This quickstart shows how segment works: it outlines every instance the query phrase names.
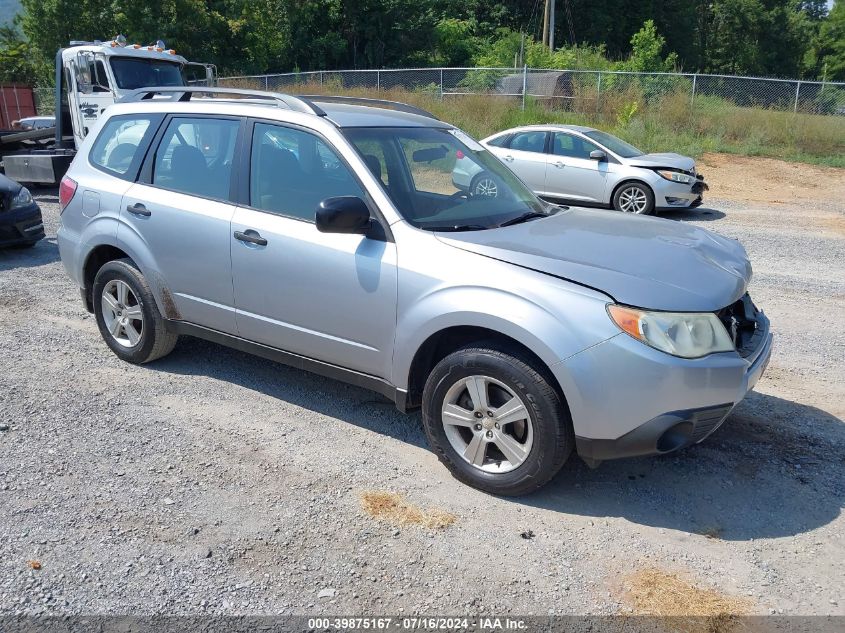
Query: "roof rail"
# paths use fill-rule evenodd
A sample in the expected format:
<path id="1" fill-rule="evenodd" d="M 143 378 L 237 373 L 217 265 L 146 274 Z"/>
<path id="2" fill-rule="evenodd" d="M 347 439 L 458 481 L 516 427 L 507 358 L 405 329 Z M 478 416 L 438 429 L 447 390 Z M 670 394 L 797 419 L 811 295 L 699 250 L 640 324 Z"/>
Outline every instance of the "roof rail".
<path id="1" fill-rule="evenodd" d="M 158 95 L 169 97 L 170 101 L 186 102 L 191 100 L 194 94 L 214 95 L 219 94 L 272 101 L 291 110 L 325 117 L 327 113 L 307 99 L 287 94 L 245 89 L 206 87 L 191 87 L 179 86 L 177 87 L 161 87 L 143 88 L 135 90 L 121 98 L 117 103 L 130 103 L 153 99 Z"/>
<path id="2" fill-rule="evenodd" d="M 312 95 L 298 95 L 298 97 L 309 102 L 313 102 L 334 103 L 386 108 L 427 117 L 432 119 L 439 120 L 437 116 L 421 108 L 400 102 L 378 99 L 360 97 L 344 96 Z"/>

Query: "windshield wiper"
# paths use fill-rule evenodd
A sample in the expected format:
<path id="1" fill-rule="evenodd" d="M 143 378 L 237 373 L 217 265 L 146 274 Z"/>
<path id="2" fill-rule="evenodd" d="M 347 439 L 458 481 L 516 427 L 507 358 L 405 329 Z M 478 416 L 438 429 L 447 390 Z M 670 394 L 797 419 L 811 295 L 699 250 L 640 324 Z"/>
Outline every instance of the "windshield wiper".
<path id="1" fill-rule="evenodd" d="M 428 226 L 419 227 L 425 230 L 437 232 L 457 232 L 466 231 L 485 230 L 494 227 L 483 226 L 485 225 L 469 224 L 459 224 L 457 225 L 450 225 L 428 227 Z"/>
<path id="2" fill-rule="evenodd" d="M 513 225 L 537 218 L 541 218 L 548 217 L 554 213 L 543 213 L 534 211 L 530 211 L 501 223 L 496 227 L 499 228 Z"/>

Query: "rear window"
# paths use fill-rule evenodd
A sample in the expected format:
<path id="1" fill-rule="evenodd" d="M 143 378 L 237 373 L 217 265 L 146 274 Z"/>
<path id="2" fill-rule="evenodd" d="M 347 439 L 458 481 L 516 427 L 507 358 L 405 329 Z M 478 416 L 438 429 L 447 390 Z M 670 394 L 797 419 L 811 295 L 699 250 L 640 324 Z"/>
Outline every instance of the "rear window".
<path id="1" fill-rule="evenodd" d="M 143 157 L 144 151 L 161 117 L 129 115 L 112 117 L 102 129 L 89 154 L 89 160 L 95 166 L 113 175 L 129 180 L 134 180 Z"/>

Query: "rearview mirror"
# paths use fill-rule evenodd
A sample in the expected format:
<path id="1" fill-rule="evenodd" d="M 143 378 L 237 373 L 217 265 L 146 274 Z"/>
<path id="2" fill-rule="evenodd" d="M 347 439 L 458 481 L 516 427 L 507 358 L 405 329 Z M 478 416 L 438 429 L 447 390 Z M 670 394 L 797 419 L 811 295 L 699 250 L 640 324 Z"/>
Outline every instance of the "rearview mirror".
<path id="1" fill-rule="evenodd" d="M 604 151 L 600 150 L 594 150 L 590 152 L 590 158 L 594 160 L 602 161 L 607 159 L 607 155 Z"/>
<path id="2" fill-rule="evenodd" d="M 432 162 L 444 158 L 449 152 L 448 146 L 442 145 L 440 146 L 421 149 L 414 151 L 412 155 L 413 161 L 418 163 L 421 162 Z"/>
<path id="3" fill-rule="evenodd" d="M 316 212 L 316 226 L 319 231 L 325 233 L 368 234 L 371 225 L 369 209 L 361 198 L 354 196 L 341 196 L 324 199 L 320 204 Z"/>

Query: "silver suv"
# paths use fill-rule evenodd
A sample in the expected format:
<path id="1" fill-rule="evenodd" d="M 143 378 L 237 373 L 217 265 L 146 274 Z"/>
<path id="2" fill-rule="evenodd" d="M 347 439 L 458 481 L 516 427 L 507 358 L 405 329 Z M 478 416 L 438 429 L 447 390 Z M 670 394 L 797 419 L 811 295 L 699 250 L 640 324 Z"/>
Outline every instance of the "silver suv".
<path id="1" fill-rule="evenodd" d="M 61 258 L 111 350 L 126 362 L 145 363 L 170 353 L 179 335 L 197 336 L 378 391 L 405 410 L 420 407 L 428 440 L 443 463 L 463 482 L 496 494 L 517 495 L 537 489 L 554 476 L 574 450 L 591 465 L 613 458 L 670 452 L 700 441 L 716 429 L 762 374 L 772 349 L 768 321 L 745 292 L 752 270 L 743 248 L 736 242 L 692 226 L 643 216 L 561 208 L 541 201 L 494 156 L 461 131 L 412 106 L 381 101 L 221 90 L 173 88 L 138 91 L 108 109 L 81 147 L 59 191 L 63 211 L 58 236 Z M 473 195 L 452 183 L 455 161 L 469 159 L 496 179 L 497 196 Z"/>

